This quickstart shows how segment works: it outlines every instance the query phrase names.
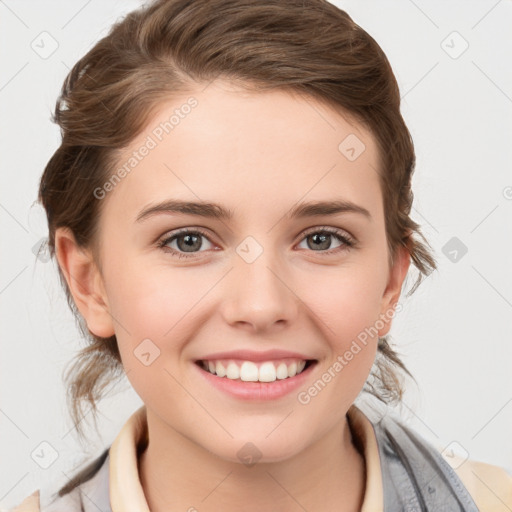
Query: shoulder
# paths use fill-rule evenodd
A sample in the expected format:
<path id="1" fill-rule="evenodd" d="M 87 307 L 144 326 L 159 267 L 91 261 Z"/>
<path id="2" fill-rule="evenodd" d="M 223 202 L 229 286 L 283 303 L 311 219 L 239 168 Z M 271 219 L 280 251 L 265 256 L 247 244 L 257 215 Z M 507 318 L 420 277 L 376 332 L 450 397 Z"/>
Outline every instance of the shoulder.
<path id="1" fill-rule="evenodd" d="M 8 512 L 95 512 L 99 510 L 106 512 L 111 512 L 109 494 L 109 447 L 104 452 L 76 474 L 62 487 L 57 491 L 46 488 L 37 490 Z"/>
<path id="2" fill-rule="evenodd" d="M 397 504 L 414 503 L 419 510 L 461 510 L 475 512 L 479 510 L 487 512 L 506 512 L 512 510 L 512 477 L 503 468 L 468 459 L 462 459 L 445 448 L 430 442 L 409 426 L 403 418 L 391 408 L 377 404 L 362 402 L 356 406 L 369 418 L 374 429 L 380 456 L 385 505 L 392 507 Z"/>
<path id="3" fill-rule="evenodd" d="M 36 490 L 34 493 L 27 497 L 19 504 L 15 507 L 9 510 L 8 512 L 40 512 L 40 491 Z"/>
<path id="4" fill-rule="evenodd" d="M 443 457 L 454 470 L 480 509 L 490 512 L 509 512 L 512 508 L 512 475 L 507 472 L 504 468 L 475 460 L 463 458 L 448 451 L 442 450 Z M 435 447 L 440 451 L 443 449 L 439 445 Z"/>

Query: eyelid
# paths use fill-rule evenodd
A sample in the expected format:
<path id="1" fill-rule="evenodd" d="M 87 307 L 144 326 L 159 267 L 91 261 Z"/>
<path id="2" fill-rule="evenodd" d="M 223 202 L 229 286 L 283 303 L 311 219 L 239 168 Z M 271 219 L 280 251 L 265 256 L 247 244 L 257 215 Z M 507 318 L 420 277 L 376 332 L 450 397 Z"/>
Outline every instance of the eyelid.
<path id="1" fill-rule="evenodd" d="M 340 247 L 323 251 L 308 251 L 311 252 L 317 252 L 324 255 L 329 255 L 335 252 L 347 251 L 358 246 L 358 240 L 352 235 L 344 229 L 331 226 L 313 226 L 305 230 L 301 231 L 300 236 L 295 245 L 314 233 L 327 233 L 339 238 L 344 247 Z M 210 238 L 210 234 L 203 228 L 191 226 L 190 227 L 180 228 L 166 233 L 159 238 L 156 243 L 158 248 L 170 253 L 180 258 L 196 258 L 196 255 L 206 251 L 191 252 L 190 255 L 170 248 L 166 250 L 166 246 L 182 234 L 197 234 L 202 236 L 215 246 Z"/>
<path id="2" fill-rule="evenodd" d="M 347 238 L 351 243 L 355 244 L 358 242 L 354 236 L 344 229 L 331 226 L 315 226 L 310 228 L 309 228 L 302 232 L 301 233 L 302 238 L 300 240 L 305 237 L 312 233 L 325 232 Z"/>
<path id="3" fill-rule="evenodd" d="M 197 234 L 201 235 L 210 241 L 210 243 L 215 244 L 212 242 L 210 233 L 203 228 L 197 227 L 186 227 L 184 228 L 180 228 L 173 230 L 167 232 L 157 239 L 156 244 L 159 248 L 161 248 L 168 244 L 171 240 L 176 238 L 183 234 Z M 204 252 L 203 250 L 199 252 Z"/>

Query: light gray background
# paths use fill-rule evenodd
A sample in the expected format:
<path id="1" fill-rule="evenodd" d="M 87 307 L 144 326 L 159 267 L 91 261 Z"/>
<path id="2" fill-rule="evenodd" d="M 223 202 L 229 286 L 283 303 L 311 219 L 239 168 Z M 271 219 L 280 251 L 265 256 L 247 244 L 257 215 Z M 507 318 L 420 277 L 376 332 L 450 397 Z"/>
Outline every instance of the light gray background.
<path id="1" fill-rule="evenodd" d="M 419 392 L 412 386 L 405 396 L 402 415 L 425 437 L 442 448 L 449 445 L 461 454 L 512 470 L 512 321 L 511 223 L 512 217 L 512 92 L 511 49 L 512 5 L 510 1 L 386 1 L 353 0 L 335 2 L 376 39 L 389 57 L 403 96 L 403 113 L 416 143 L 417 165 L 414 180 L 415 200 L 413 214 L 435 251 L 440 269 L 425 281 L 411 298 L 401 297 L 404 309 L 395 319 L 391 333 L 419 385 Z M 108 29 L 117 18 L 140 5 L 140 1 L 26 1 L 0 0 L 0 43 L 1 167 L 0 223 L 2 246 L 0 273 L 1 342 L 0 467 L 0 505 L 10 507 L 37 488 L 65 480 L 76 464 L 99 454 L 111 442 L 131 413 L 143 403 L 127 381 L 102 403 L 99 425 L 102 435 L 84 454 L 77 442 L 66 408 L 61 374 L 65 365 L 82 345 L 58 281 L 55 264 L 36 260 L 32 249 L 48 232 L 42 210 L 34 205 L 39 177 L 60 141 L 59 129 L 49 119 L 62 83 L 69 69 Z M 47 470 L 40 467 L 30 455 L 45 440 L 58 452 L 58 458 Z M 43 59 L 30 47 L 45 30 L 59 43 L 56 52 Z M 467 253 L 453 261 L 443 253 L 454 236 L 467 247 Z M 469 46 L 461 55 L 465 40 Z"/>

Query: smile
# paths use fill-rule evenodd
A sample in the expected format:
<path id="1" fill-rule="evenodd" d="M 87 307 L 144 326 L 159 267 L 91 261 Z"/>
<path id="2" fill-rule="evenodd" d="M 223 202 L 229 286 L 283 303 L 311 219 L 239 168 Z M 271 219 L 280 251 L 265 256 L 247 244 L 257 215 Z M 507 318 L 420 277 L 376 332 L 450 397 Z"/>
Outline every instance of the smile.
<path id="1" fill-rule="evenodd" d="M 197 360 L 194 365 L 209 385 L 233 397 L 244 400 L 260 401 L 273 400 L 280 398 L 303 386 L 318 363 L 318 360 L 304 360 L 291 359 L 287 360 L 264 361 L 257 362 L 238 360 L 221 360 L 211 361 Z"/>
<path id="2" fill-rule="evenodd" d="M 217 376 L 233 380 L 240 380 L 246 382 L 272 382 L 278 379 L 282 380 L 293 377 L 301 373 L 312 360 L 307 360 L 293 359 L 292 358 L 279 360 L 258 362 L 237 360 L 219 360 L 215 361 L 209 360 L 202 360 L 198 362 L 204 369 Z"/>

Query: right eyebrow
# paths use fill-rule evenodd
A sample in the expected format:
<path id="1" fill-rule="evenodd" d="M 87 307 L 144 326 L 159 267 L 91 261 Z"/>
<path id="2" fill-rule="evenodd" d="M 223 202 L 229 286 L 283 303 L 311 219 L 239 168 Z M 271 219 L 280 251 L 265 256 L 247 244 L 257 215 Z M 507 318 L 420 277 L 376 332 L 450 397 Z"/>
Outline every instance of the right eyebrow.
<path id="1" fill-rule="evenodd" d="M 150 217 L 160 214 L 170 214 L 174 213 L 194 215 L 221 220 L 228 220 L 232 218 L 234 214 L 231 210 L 226 209 L 220 205 L 208 202 L 196 202 L 177 200 L 167 200 L 160 203 L 148 206 L 141 211 L 136 218 L 136 222 L 141 222 Z"/>

